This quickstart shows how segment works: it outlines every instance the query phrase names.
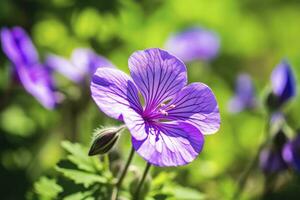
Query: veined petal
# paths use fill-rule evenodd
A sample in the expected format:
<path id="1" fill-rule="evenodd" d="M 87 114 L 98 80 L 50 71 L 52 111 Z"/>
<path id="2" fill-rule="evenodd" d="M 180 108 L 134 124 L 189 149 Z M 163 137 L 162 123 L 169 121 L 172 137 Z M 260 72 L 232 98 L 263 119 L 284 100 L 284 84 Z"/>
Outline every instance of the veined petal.
<path id="1" fill-rule="evenodd" d="M 46 65 L 50 68 L 60 73 L 67 78 L 75 82 L 79 82 L 82 81 L 85 75 L 85 69 L 78 68 L 69 61 L 63 57 L 52 54 L 49 54 L 47 57 L 46 61 Z"/>
<path id="2" fill-rule="evenodd" d="M 185 86 L 187 82 L 187 78 L 186 67 L 179 59 L 165 51 L 157 48 L 153 48 L 142 51 L 137 51 L 131 55 L 128 62 L 132 78 L 141 92 L 144 98 L 146 106 L 145 113 L 150 112 L 163 102 L 171 98 Z"/>
<path id="3" fill-rule="evenodd" d="M 15 27 L 11 29 L 5 28 L 4 27 L 1 31 L 1 38 L 2 48 L 5 53 L 14 65 L 23 64 L 25 64 L 27 67 L 35 64 L 38 63 L 38 55 L 36 50 L 30 38 L 24 30 L 20 27 Z"/>
<path id="4" fill-rule="evenodd" d="M 132 140 L 133 146 L 139 155 L 151 164 L 162 167 L 169 166 L 176 166 L 185 165 L 193 161 L 201 151 L 204 143 L 204 138 L 199 129 L 188 123 L 182 122 L 166 122 L 162 123 L 153 124 L 151 123 L 146 125 L 144 130 L 146 134 L 146 138 L 142 140 L 139 140 L 133 136 L 139 133 L 133 133 Z M 137 131 L 130 129 L 131 133 Z"/>
<path id="5" fill-rule="evenodd" d="M 91 90 L 92 96 L 94 100 L 98 106 L 104 113 L 113 118 L 120 120 L 122 120 L 122 113 L 127 111 L 128 109 L 132 109 L 139 113 L 143 111 L 139 101 L 138 93 L 137 89 L 132 80 L 128 75 L 121 71 L 116 69 L 110 68 L 98 68 L 95 74 L 93 75 L 91 83 Z"/>
<path id="6" fill-rule="evenodd" d="M 192 83 L 185 87 L 177 94 L 175 98 L 170 101 L 167 105 L 161 107 L 161 110 L 166 110 L 167 114 L 166 118 L 170 120 L 179 120 L 186 121 L 191 123 L 195 126 L 204 134 L 213 134 L 219 129 L 220 125 L 220 116 L 218 107 L 216 99 L 213 93 L 209 87 L 204 84 L 200 83 Z"/>

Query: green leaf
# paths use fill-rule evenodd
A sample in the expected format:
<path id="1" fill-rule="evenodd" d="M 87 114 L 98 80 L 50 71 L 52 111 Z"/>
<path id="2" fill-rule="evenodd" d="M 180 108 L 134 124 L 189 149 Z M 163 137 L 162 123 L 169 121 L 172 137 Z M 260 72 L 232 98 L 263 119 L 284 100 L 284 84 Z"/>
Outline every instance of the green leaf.
<path id="1" fill-rule="evenodd" d="M 80 169 L 86 171 L 95 173 L 99 172 L 102 168 L 102 166 L 100 162 L 95 158 L 89 157 L 88 154 L 88 150 L 84 148 L 79 144 L 78 143 L 72 144 L 71 142 L 67 141 L 63 141 L 62 143 L 62 147 L 68 152 L 71 154 L 67 156 L 68 160 L 72 162 L 74 164 Z"/>
<path id="2" fill-rule="evenodd" d="M 100 183 L 104 184 L 108 182 L 106 178 L 87 172 L 80 171 L 72 169 L 67 169 L 56 166 L 56 170 L 61 173 L 66 177 L 72 180 L 77 184 L 82 184 L 87 188 L 92 185 L 96 183 Z"/>
<path id="3" fill-rule="evenodd" d="M 54 199 L 57 198 L 58 194 L 63 191 L 62 187 L 58 185 L 54 179 L 50 179 L 46 177 L 41 177 L 38 182 L 37 181 L 34 185 L 34 189 L 37 194 L 39 197 L 39 199 L 48 200 Z"/>
<path id="4" fill-rule="evenodd" d="M 89 200 L 96 200 L 94 199 L 96 198 L 92 197 L 93 193 L 92 191 L 88 191 L 86 192 L 79 192 L 69 195 L 63 198 L 65 199 L 62 200 L 84 200 L 82 199 Z"/>

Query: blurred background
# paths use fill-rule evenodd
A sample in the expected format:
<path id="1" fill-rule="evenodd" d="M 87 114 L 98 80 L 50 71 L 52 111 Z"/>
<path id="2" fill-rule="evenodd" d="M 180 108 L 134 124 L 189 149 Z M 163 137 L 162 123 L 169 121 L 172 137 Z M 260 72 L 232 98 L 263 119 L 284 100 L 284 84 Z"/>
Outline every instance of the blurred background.
<path id="1" fill-rule="evenodd" d="M 288 60 L 297 80 L 300 75 L 300 28 L 299 24 L 300 14 L 300 2 L 296 0 L 267 0 L 263 1 L 253 0 L 184 0 L 143 0 L 139 1 L 129 0 L 88 0 L 84 1 L 74 0 L 0 0 L 0 27 L 21 26 L 27 31 L 37 49 L 41 63 L 45 60 L 48 53 L 52 53 L 69 58 L 75 48 L 84 47 L 93 49 L 96 53 L 105 57 L 122 70 L 129 72 L 127 62 L 129 57 L 134 51 L 154 47 L 165 48 L 166 42 L 171 35 L 191 27 L 200 27 L 214 32 L 219 39 L 220 47 L 216 56 L 212 59 L 187 62 L 189 82 L 203 82 L 211 87 L 218 100 L 221 116 L 221 130 L 214 135 L 207 136 L 203 152 L 195 161 L 185 167 L 153 169 L 157 173 L 164 171 L 175 172 L 175 181 L 205 194 L 206 199 L 231 199 L 237 187 L 238 180 L 255 155 L 264 137 L 265 118 L 264 99 L 271 86 L 270 77 L 273 68 L 284 59 Z M 62 140 L 76 141 L 84 145 L 89 146 L 93 130 L 101 125 L 113 125 L 117 123 L 105 116 L 91 99 L 88 82 L 83 84 L 74 83 L 58 73 L 54 73 L 57 88 L 64 96 L 63 101 L 53 110 L 47 110 L 29 94 L 24 89 L 14 78 L 12 68 L 6 55 L 1 50 L 0 57 L 0 187 L 1 199 L 24 199 L 32 189 L 34 183 L 42 175 L 52 175 L 54 166 L 65 154 L 60 144 Z M 264 174 L 257 165 L 252 171 L 248 179 L 243 193 L 238 199 L 296 199 L 300 197 L 300 182 L 296 171 L 281 172 L 272 192 L 262 197 L 264 188 Z M 237 113 L 228 112 L 228 103 L 235 94 L 236 77 L 241 73 L 246 73 L 252 78 L 255 90 L 255 95 L 259 102 L 258 108 Z M 297 96 L 284 107 L 283 111 L 290 129 L 295 130 L 300 127 L 299 114 L 300 104 L 299 97 Z M 125 159 L 130 149 L 130 133 L 124 133 L 116 148 Z M 138 166 L 144 166 L 144 161 L 136 155 L 133 162 Z"/>

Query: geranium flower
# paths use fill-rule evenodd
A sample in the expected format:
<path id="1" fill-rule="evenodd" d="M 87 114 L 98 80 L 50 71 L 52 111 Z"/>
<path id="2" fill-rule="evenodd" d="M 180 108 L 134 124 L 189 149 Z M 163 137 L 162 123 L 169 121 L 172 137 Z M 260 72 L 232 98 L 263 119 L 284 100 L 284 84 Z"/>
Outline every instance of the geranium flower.
<path id="1" fill-rule="evenodd" d="M 186 66 L 179 59 L 165 51 L 157 48 L 134 52 L 128 60 L 131 77 L 119 70 L 108 68 L 98 68 L 92 78 L 91 87 L 92 97 L 101 110 L 106 114 L 111 117 L 125 122 L 132 136 L 132 144 L 137 153 L 150 163 L 157 166 L 173 166 L 184 165 L 193 161 L 202 149 L 204 141 L 203 134 L 213 134 L 219 129 L 220 123 L 220 117 L 217 102 L 213 93 L 209 87 L 202 83 L 194 83 L 187 85 L 187 75 Z"/>
<path id="2" fill-rule="evenodd" d="M 211 31 L 196 27 L 194 27 L 185 30 L 185 31 L 171 35 L 167 41 L 165 46 L 167 50 L 177 56 L 185 62 L 190 62 L 196 60 L 210 60 L 216 57 L 219 51 L 220 45 L 219 36 L 218 38 L 217 34 Z"/>
<path id="3" fill-rule="evenodd" d="M 290 66 L 288 62 L 287 61 L 283 61 L 278 65 L 276 67 L 271 74 L 272 92 L 272 93 L 274 100 L 273 104 L 277 104 L 274 106 L 280 106 L 296 95 L 296 84 L 294 75 Z"/>
<path id="4" fill-rule="evenodd" d="M 298 133 L 298 136 L 292 140 L 286 143 L 283 150 L 283 154 L 282 154 L 285 161 L 292 167 L 298 171 L 300 171 L 300 136 Z"/>
<path id="5" fill-rule="evenodd" d="M 255 107 L 257 103 L 256 101 L 255 94 L 253 86 L 252 81 L 249 75 L 245 74 L 240 74 L 237 78 L 236 83 L 235 94 L 233 98 L 229 101 L 228 107 L 229 111 L 235 113 L 240 112 L 245 109 L 251 109 Z"/>
<path id="6" fill-rule="evenodd" d="M 90 76 L 95 73 L 95 72 L 98 67 L 114 67 L 114 66 L 110 61 L 105 58 L 101 56 L 96 54 L 95 52 L 90 49 L 84 48 L 76 48 L 72 53 L 70 60 L 68 60 L 63 57 L 57 55 L 51 54 L 48 55 L 46 61 L 46 65 L 53 69 L 57 71 L 69 79 L 75 82 L 81 82 L 86 78 Z"/>
<path id="7" fill-rule="evenodd" d="M 7 56 L 11 62 L 17 74 L 19 79 L 26 90 L 32 95 L 45 107 L 49 109 L 53 109 L 58 101 L 58 97 L 54 90 L 54 84 L 52 78 L 48 69 L 40 63 L 38 58 L 38 54 L 31 40 L 24 30 L 20 27 L 14 27 L 10 29 L 4 27 L 1 31 L 1 38 L 2 48 L 4 52 Z"/>

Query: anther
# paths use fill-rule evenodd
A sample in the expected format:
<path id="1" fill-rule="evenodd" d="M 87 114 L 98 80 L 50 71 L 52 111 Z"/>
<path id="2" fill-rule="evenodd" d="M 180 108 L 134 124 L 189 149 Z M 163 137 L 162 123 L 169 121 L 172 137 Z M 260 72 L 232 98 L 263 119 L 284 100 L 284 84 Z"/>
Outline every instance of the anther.
<path id="1" fill-rule="evenodd" d="M 167 112 L 164 110 L 163 109 L 159 109 L 160 113 L 166 116 L 168 116 L 168 112 Z"/>
<path id="2" fill-rule="evenodd" d="M 171 109 L 177 107 L 173 104 L 168 107 Z"/>

